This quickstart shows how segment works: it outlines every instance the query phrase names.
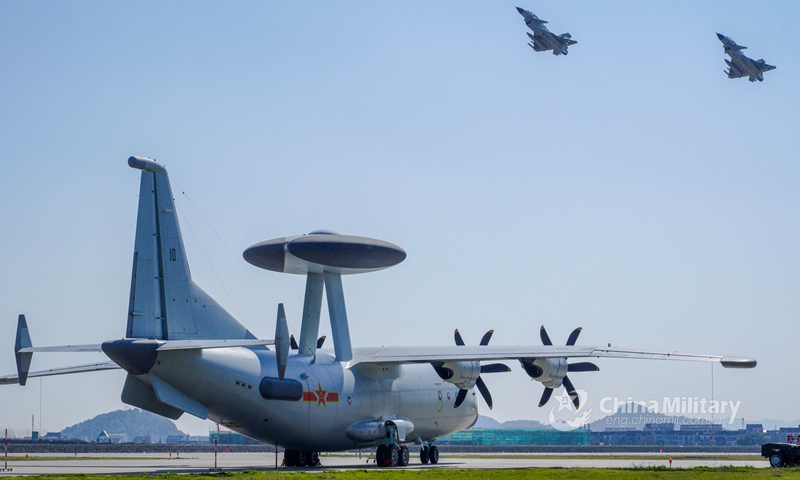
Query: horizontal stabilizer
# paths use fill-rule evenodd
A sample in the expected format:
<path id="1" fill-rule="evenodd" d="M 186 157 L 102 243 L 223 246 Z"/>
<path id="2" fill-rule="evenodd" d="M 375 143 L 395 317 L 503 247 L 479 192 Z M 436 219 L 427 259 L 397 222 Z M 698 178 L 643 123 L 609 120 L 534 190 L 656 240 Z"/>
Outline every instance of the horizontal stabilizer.
<path id="1" fill-rule="evenodd" d="M 254 347 L 270 345 L 274 345 L 275 341 L 271 339 L 263 340 L 177 340 L 173 341 L 159 342 L 161 344 L 157 349 L 158 351 L 175 350 L 210 349 L 221 348 L 244 347 Z"/>
<path id="2" fill-rule="evenodd" d="M 275 343 L 273 339 L 260 340 L 256 339 L 252 340 L 231 339 L 233 340 L 185 340 L 163 341 L 154 341 L 159 344 L 158 351 L 175 350 L 209 349 L 220 348 L 243 347 L 254 347 L 272 345 Z M 71 345 L 40 347 L 31 347 L 20 349 L 19 352 L 24 353 L 31 353 L 35 352 L 46 353 L 71 353 L 102 352 L 102 344 L 85 344 L 83 345 Z"/>
<path id="3" fill-rule="evenodd" d="M 102 352 L 101 345 L 99 344 L 84 344 L 82 345 L 67 345 L 59 346 L 37 347 L 30 347 L 21 349 L 20 352 L 27 353 L 32 353 L 36 352 L 43 353 L 71 353 Z"/>
<path id="4" fill-rule="evenodd" d="M 112 361 L 97 363 L 74 366 L 56 368 L 45 370 L 32 372 L 28 373 L 26 378 L 31 378 L 70 374 L 91 372 L 107 370 L 119 369 L 120 367 Z M 18 375 L 9 375 L 0 377 L 0 385 L 20 383 Z"/>

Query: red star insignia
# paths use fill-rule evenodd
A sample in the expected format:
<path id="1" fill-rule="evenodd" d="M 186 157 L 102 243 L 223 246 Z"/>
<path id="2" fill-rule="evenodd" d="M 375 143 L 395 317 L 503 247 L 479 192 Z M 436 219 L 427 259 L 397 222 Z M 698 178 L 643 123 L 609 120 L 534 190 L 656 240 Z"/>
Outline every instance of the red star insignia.
<path id="1" fill-rule="evenodd" d="M 322 388 L 319 382 L 318 383 L 318 389 L 314 391 L 317 397 L 317 408 L 321 405 L 326 408 L 327 408 L 326 399 L 326 395 L 327 391 L 323 389 Z"/>

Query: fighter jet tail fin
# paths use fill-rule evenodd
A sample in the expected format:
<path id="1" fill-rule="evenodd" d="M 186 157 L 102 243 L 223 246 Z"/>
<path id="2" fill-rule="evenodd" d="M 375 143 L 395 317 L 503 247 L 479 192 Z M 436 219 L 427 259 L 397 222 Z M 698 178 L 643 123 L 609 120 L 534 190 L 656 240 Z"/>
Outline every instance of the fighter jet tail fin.
<path id="1" fill-rule="evenodd" d="M 141 180 L 126 337 L 172 340 L 213 339 L 245 339 L 256 338 L 192 281 L 167 171 L 163 166 L 150 159 L 130 156 L 128 163 L 130 167 L 141 170 Z"/>

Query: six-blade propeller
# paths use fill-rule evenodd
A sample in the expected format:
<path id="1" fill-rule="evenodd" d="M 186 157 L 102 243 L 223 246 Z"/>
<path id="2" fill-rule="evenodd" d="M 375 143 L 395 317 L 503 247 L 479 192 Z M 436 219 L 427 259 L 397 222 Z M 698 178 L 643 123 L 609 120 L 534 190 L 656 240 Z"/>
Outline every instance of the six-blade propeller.
<path id="1" fill-rule="evenodd" d="M 500 363 L 494 363 L 496 364 L 481 365 L 480 374 L 487 373 L 498 373 L 512 371 L 507 365 Z M 493 405 L 491 394 L 479 374 L 476 382 L 476 386 L 480 392 L 490 409 L 492 409 Z M 468 389 L 460 389 L 455 399 L 454 408 L 458 408 L 464 401 L 468 392 Z M 485 333 L 478 345 L 484 346 L 488 344 L 493 334 L 494 330 L 490 330 Z M 459 346 L 466 345 L 457 328 L 454 333 L 455 343 Z"/>
<path id="2" fill-rule="evenodd" d="M 570 379 L 565 375 L 562 380 L 562 384 L 567 391 L 576 409 L 580 408 L 580 402 L 578 394 Z M 580 362 L 573 364 L 569 364 L 566 371 L 573 372 L 599 371 L 599 367 L 590 362 Z M 554 389 L 546 386 L 539 403 L 539 407 L 544 406 L 549 401 Z M 580 327 L 572 331 L 567 340 L 566 346 L 574 346 L 582 329 Z M 553 345 L 543 325 L 540 330 L 540 337 L 543 345 L 549 346 Z"/>

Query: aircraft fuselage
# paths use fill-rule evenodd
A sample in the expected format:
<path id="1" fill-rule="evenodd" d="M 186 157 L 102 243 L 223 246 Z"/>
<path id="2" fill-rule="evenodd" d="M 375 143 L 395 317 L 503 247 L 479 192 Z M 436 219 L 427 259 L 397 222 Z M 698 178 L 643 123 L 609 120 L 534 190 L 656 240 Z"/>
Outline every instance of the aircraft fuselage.
<path id="1" fill-rule="evenodd" d="M 295 354 L 289 357 L 285 378 L 297 380 L 302 384 L 303 395 L 301 400 L 276 400 L 263 398 L 259 391 L 259 384 L 264 377 L 276 377 L 276 352 L 262 348 L 224 348 L 217 349 L 160 352 L 152 371 L 137 377 L 149 384 L 149 374 L 154 374 L 188 396 L 207 407 L 209 419 L 248 436 L 269 444 L 277 444 L 286 448 L 311 451 L 337 451 L 378 445 L 380 438 L 368 440 L 351 438 L 347 432 L 348 427 L 360 422 L 393 416 L 410 419 L 415 428 L 405 436 L 408 442 L 427 441 L 459 431 L 474 424 L 477 419 L 477 401 L 473 389 L 459 408 L 452 407 L 459 388 L 443 381 L 429 364 L 416 364 L 375 366 L 359 365 L 349 369 L 329 355 L 318 352 L 316 356 Z"/>

